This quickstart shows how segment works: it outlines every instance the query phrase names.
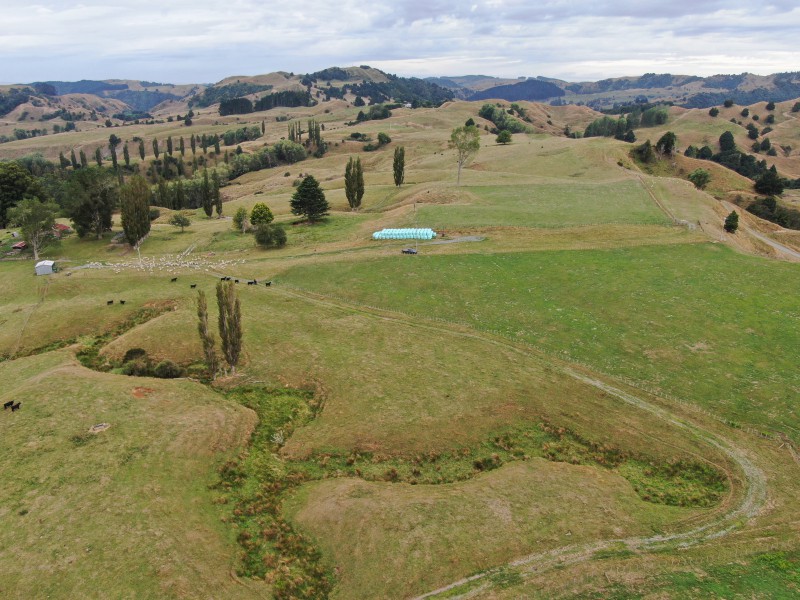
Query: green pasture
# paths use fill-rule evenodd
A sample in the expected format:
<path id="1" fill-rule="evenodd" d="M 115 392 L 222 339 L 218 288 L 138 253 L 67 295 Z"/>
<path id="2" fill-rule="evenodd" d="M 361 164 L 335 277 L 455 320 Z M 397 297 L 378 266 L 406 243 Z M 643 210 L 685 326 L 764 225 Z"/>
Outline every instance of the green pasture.
<path id="1" fill-rule="evenodd" d="M 424 318 L 437 317 L 507 336 L 704 406 L 733 421 L 779 427 L 800 438 L 800 417 L 793 399 L 800 388 L 797 364 L 800 357 L 800 279 L 797 266 L 737 254 L 721 245 L 658 246 L 604 251 L 575 251 L 457 256 L 418 256 L 415 260 L 383 259 L 324 266 L 299 266 L 286 272 L 280 280 L 306 289 L 362 303 L 399 310 Z"/>

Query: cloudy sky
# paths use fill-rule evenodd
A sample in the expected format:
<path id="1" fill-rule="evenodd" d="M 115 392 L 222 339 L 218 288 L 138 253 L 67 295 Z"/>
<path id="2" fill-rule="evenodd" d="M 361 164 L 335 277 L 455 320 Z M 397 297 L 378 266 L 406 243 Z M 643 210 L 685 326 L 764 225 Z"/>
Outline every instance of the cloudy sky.
<path id="1" fill-rule="evenodd" d="M 590 80 L 649 72 L 701 75 L 748 72 L 760 74 L 800 70 L 800 6 L 797 0 L 671 0 L 667 2 L 646 0 L 541 1 L 503 0 L 231 0 L 210 2 L 206 0 L 31 0 L 0 0 L 4 22 L 0 32 L 0 82 L 121 78 L 183 83 L 213 82 L 230 75 L 251 75 L 280 70 L 306 73 L 327 67 L 366 64 L 405 76 L 484 74 L 507 77 L 544 75 L 573 81 Z"/>

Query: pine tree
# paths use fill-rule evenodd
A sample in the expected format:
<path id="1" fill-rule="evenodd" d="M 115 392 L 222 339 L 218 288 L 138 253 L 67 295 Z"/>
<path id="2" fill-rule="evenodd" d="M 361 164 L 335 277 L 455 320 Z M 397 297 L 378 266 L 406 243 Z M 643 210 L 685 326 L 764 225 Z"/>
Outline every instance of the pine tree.
<path id="1" fill-rule="evenodd" d="M 215 341 L 209 329 L 207 305 L 205 294 L 202 290 L 199 290 L 197 304 L 198 326 L 198 330 L 203 347 L 203 351 L 206 363 L 212 378 L 215 379 L 219 366 L 219 361 L 215 349 Z"/>
<path id="2" fill-rule="evenodd" d="M 739 223 L 739 217 L 737 211 L 732 211 L 726 218 L 724 224 L 724 228 L 726 232 L 730 233 L 734 233 L 737 231 Z"/>
<path id="3" fill-rule="evenodd" d="M 120 189 L 121 222 L 126 241 L 139 252 L 141 244 L 149 232 L 151 224 L 149 214 L 150 189 L 145 179 L 139 175 L 135 175 L 124 185 Z"/>
<path id="4" fill-rule="evenodd" d="M 303 216 L 312 224 L 323 217 L 328 215 L 329 206 L 324 194 L 317 181 L 312 175 L 308 175 L 302 181 L 293 195 L 290 202 L 292 214 Z"/>
<path id="5" fill-rule="evenodd" d="M 139 145 L 139 151 L 140 159 L 144 161 L 145 155 L 145 147 L 144 140 L 140 138 Z"/>
<path id="6" fill-rule="evenodd" d="M 401 186 L 404 182 L 404 166 L 405 162 L 404 155 L 405 154 L 404 147 L 400 146 L 395 148 L 393 166 L 394 182 L 396 186 Z"/>
<path id="7" fill-rule="evenodd" d="M 232 281 L 219 281 L 216 288 L 219 311 L 219 331 L 223 356 L 234 374 L 238 362 L 242 344 L 241 312 L 239 298 Z"/>

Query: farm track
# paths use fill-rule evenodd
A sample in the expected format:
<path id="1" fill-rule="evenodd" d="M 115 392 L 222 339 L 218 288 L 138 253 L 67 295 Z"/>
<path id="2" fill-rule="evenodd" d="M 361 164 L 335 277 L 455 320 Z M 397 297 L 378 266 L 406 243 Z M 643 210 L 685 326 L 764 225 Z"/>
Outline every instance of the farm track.
<path id="1" fill-rule="evenodd" d="M 273 292 L 332 308 L 360 313 L 378 319 L 417 328 L 473 339 L 504 348 L 533 359 L 544 362 L 567 376 L 597 389 L 680 429 L 718 450 L 736 464 L 741 473 L 743 490 L 738 498 L 723 512 L 704 524 L 676 533 L 613 539 L 558 548 L 517 558 L 505 564 L 459 580 L 416 597 L 420 600 L 448 593 L 448 597 L 470 597 L 488 590 L 491 586 L 491 575 L 513 571 L 523 577 L 589 560 L 598 551 L 623 548 L 636 552 L 647 552 L 673 547 L 687 547 L 723 537 L 740 527 L 744 521 L 759 514 L 765 505 L 767 496 L 766 477 L 759 467 L 752 462 L 746 452 L 724 438 L 701 426 L 683 418 L 674 412 L 609 383 L 573 364 L 506 340 L 459 325 L 436 322 L 423 322 L 399 313 L 331 298 L 284 285 L 271 287 Z M 466 586 L 471 587 L 462 595 L 452 595 L 457 589 Z"/>

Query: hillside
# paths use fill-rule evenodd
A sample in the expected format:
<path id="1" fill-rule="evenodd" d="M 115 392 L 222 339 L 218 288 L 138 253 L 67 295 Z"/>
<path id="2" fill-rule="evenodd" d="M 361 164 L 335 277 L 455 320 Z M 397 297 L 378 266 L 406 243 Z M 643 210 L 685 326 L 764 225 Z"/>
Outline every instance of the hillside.
<path id="1" fill-rule="evenodd" d="M 41 252 L 60 267 L 53 275 L 35 276 L 31 251 L 14 251 L 16 228 L 0 230 L 0 397 L 11 406 L 0 414 L 0 594 L 4 597 L 271 598 L 794 597 L 800 572 L 797 520 L 800 373 L 800 237 L 730 204 L 753 195 L 752 182 L 709 160 L 664 155 L 645 165 L 633 159 L 631 144 L 608 137 L 568 137 L 604 115 L 587 106 L 501 101 L 498 111 L 528 128 L 499 144 L 480 102 L 410 103 L 359 121 L 358 91 L 434 93 L 438 89 L 362 68 L 232 77 L 152 107 L 152 119 L 75 119 L 76 129 L 0 144 L 1 159 L 18 162 L 23 173 L 0 162 L 0 194 L 17 181 L 60 204 L 59 223 L 74 225 L 136 174 L 144 176 L 153 220 L 138 252 L 124 241 L 119 209 L 99 234 L 70 234 Z M 782 172 L 797 172 L 800 122 L 790 100 L 767 110 L 765 103 L 725 107 L 713 118 L 706 109 L 664 108 L 666 122 L 636 128 L 637 145 L 674 131 L 678 149 L 717 142 L 725 130 L 746 150 L 747 124 L 773 113 L 772 143 L 794 147 L 775 160 Z M 222 362 L 217 286 L 232 286 L 239 300 L 242 338 L 235 369 L 211 371 L 197 328 L 200 291 L 208 303 L 208 324 Z M 80 93 L 43 97 L 39 91 L 0 124 L 0 133 L 19 127 L 21 111 L 89 104 L 97 116 L 122 107 L 120 99 Z M 314 103 L 220 116 L 219 100 L 293 91 L 309 92 Z M 289 203 L 310 175 L 319 183 L 330 213 L 313 223 Z M 286 245 L 265 247 L 233 217 L 243 212 L 253 221 L 266 215 L 285 232 Z M 477 124 L 479 148 L 458 171 L 450 134 L 471 119 Z M 346 167 L 356 157 L 363 168 L 364 193 L 357 211 L 347 198 Z M 383 228 L 433 228 L 436 239 L 372 239 Z M 712 172 L 706 191 L 697 189 L 686 177 L 699 166 Z M 734 208 L 741 214 L 737 232 L 726 232 L 724 221 Z M 119 137 L 116 170 L 110 163 L 109 134 Z M 88 155 L 90 165 L 71 164 L 71 153 Z M 204 204 L 219 190 L 219 207 Z M 170 224 L 179 212 L 190 224 Z M 395 180 L 400 155 L 404 181 Z"/>

